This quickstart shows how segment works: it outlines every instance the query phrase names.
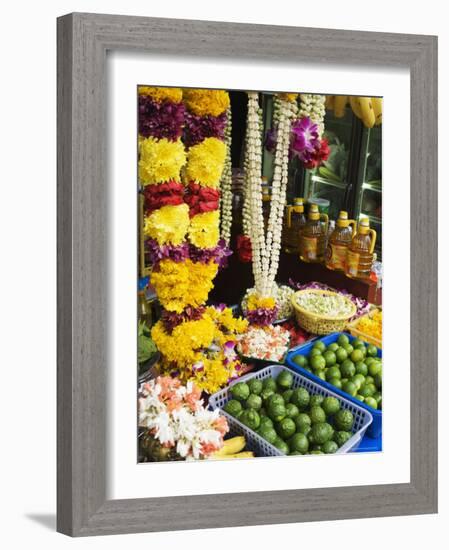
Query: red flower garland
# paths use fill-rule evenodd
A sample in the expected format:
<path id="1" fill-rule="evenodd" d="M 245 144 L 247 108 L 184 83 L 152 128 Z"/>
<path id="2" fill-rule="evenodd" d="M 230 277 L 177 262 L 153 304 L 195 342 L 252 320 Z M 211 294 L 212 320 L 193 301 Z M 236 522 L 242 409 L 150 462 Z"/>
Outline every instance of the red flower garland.
<path id="1" fill-rule="evenodd" d="M 147 185 L 143 191 L 145 199 L 145 212 L 148 214 L 166 205 L 179 205 L 183 203 L 183 198 L 184 188 L 183 184 L 173 181 L 156 185 Z"/>
<path id="2" fill-rule="evenodd" d="M 184 200 L 188 205 L 190 209 L 190 217 L 193 217 L 197 214 L 218 210 L 220 193 L 218 190 L 208 187 L 204 187 L 192 182 L 188 186 Z"/>

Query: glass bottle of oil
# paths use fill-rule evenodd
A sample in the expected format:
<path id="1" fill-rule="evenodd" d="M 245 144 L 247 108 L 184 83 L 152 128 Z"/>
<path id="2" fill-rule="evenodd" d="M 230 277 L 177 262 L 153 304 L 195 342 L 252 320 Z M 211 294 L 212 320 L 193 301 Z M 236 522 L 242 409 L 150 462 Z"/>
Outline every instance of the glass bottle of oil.
<path id="1" fill-rule="evenodd" d="M 366 279 L 370 277 L 374 256 L 374 249 L 376 241 L 376 231 L 370 228 L 369 222 L 369 218 L 362 218 L 359 223 L 358 230 L 353 238 L 351 243 L 348 247 L 346 261 L 346 267 L 345 272 L 347 276 L 353 278 Z"/>
<path id="2" fill-rule="evenodd" d="M 355 220 L 349 220 L 347 211 L 340 211 L 335 227 L 329 238 L 325 256 L 325 264 L 330 269 L 338 271 L 345 271 L 347 250 L 353 238 L 356 230 L 356 224 Z"/>
<path id="3" fill-rule="evenodd" d="M 293 205 L 287 205 L 285 212 L 283 234 L 284 251 L 291 254 L 299 254 L 299 249 L 300 235 L 306 223 L 306 218 L 304 212 L 304 203 L 303 198 L 295 197 L 293 200 Z"/>
<path id="4" fill-rule="evenodd" d="M 327 214 L 320 214 L 317 204 L 311 204 L 309 210 L 308 219 L 300 235 L 300 259 L 305 262 L 316 263 L 324 261 L 324 256 L 326 244 L 328 223 L 328 218 Z"/>

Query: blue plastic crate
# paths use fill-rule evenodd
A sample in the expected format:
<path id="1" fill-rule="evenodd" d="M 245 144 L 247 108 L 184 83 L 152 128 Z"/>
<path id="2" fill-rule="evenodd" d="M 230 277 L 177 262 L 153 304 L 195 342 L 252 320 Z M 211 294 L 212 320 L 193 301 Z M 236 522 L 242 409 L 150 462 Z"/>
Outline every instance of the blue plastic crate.
<path id="1" fill-rule="evenodd" d="M 382 411 L 374 409 L 351 396 L 342 390 L 323 380 L 312 373 L 294 363 L 291 359 L 296 355 L 303 355 L 308 356 L 315 342 L 310 342 L 288 353 L 285 363 L 292 369 L 306 377 L 320 384 L 326 388 L 334 392 L 355 404 L 356 404 L 369 411 L 373 418 L 372 424 L 368 427 L 367 434 L 370 438 L 377 439 L 382 435 Z M 351 342 L 356 338 L 348 333 L 340 333 L 331 334 L 318 339 L 328 345 L 336 341 L 341 334 L 346 334 Z M 378 348 L 378 357 L 382 357 L 382 350 Z"/>

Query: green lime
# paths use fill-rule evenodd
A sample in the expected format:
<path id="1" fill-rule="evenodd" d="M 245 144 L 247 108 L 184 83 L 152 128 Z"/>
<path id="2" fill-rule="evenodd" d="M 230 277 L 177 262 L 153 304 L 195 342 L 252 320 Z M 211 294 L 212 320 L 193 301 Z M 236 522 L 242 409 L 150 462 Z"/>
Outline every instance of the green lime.
<path id="1" fill-rule="evenodd" d="M 337 340 L 337 343 L 341 346 L 343 346 L 349 344 L 349 337 L 345 334 L 340 334 Z"/>
<path id="2" fill-rule="evenodd" d="M 236 417 L 242 410 L 242 404 L 238 401 L 235 399 L 231 399 L 225 404 L 223 408 L 226 412 L 232 416 Z"/>
<path id="3" fill-rule="evenodd" d="M 242 382 L 238 382 L 230 387 L 229 391 L 233 398 L 241 401 L 245 401 L 249 396 L 250 392 L 249 386 L 246 383 Z"/>
<path id="4" fill-rule="evenodd" d="M 358 389 L 355 383 L 351 381 L 348 381 L 342 385 L 342 389 L 347 393 L 352 396 L 354 396 L 358 393 L 357 392 Z"/>
<path id="5" fill-rule="evenodd" d="M 273 443 L 273 445 L 283 453 L 288 455 L 290 451 L 288 444 L 279 437 L 277 437 Z"/>
<path id="6" fill-rule="evenodd" d="M 254 394 L 250 394 L 248 398 L 245 403 L 247 408 L 255 409 L 256 410 L 260 410 L 262 407 L 262 398 L 258 395 Z"/>
<path id="7" fill-rule="evenodd" d="M 292 357 L 292 361 L 297 365 L 304 368 L 305 367 L 308 365 L 308 360 L 306 356 L 299 354 Z"/>
<path id="8" fill-rule="evenodd" d="M 297 430 L 298 433 L 301 433 L 307 436 L 308 436 L 311 430 L 311 425 L 306 425 L 298 429 Z"/>
<path id="9" fill-rule="evenodd" d="M 286 406 L 286 409 L 287 417 L 290 418 L 294 419 L 299 413 L 299 409 L 296 405 L 292 403 L 288 403 Z"/>
<path id="10" fill-rule="evenodd" d="M 367 346 L 367 355 L 371 357 L 377 357 L 377 353 L 378 353 L 377 347 L 371 344 Z"/>
<path id="11" fill-rule="evenodd" d="M 370 376 L 374 377 L 378 374 L 381 374 L 382 372 L 382 365 L 380 362 L 376 361 L 372 363 L 371 363 L 369 367 L 368 366 L 368 371 L 370 375 Z"/>
<path id="12" fill-rule="evenodd" d="M 323 423 L 326 421 L 326 414 L 324 410 L 321 406 L 311 406 L 309 414 L 311 421 L 312 424 Z"/>
<path id="13" fill-rule="evenodd" d="M 330 367 L 336 364 L 337 360 L 335 352 L 331 350 L 328 350 L 323 353 L 323 358 L 325 359 L 325 363 L 326 367 Z"/>
<path id="14" fill-rule="evenodd" d="M 273 392 L 276 391 L 277 387 L 276 382 L 273 378 L 269 377 L 267 378 L 266 378 L 262 381 L 263 389 L 271 389 Z"/>
<path id="15" fill-rule="evenodd" d="M 332 342 L 334 343 L 329 344 L 327 348 L 327 350 L 335 352 L 339 349 L 340 346 L 339 345 L 337 342 Z"/>
<path id="16" fill-rule="evenodd" d="M 376 358 L 367 356 L 364 360 L 365 364 L 369 367 L 369 366 L 371 363 L 376 361 L 377 360 Z"/>
<path id="17" fill-rule="evenodd" d="M 353 434 L 351 432 L 342 430 L 344 431 L 338 431 L 334 433 L 333 439 L 340 448 L 344 443 L 345 443 L 351 438 Z"/>
<path id="18" fill-rule="evenodd" d="M 366 397 L 364 403 L 374 409 L 377 409 L 377 402 L 375 398 L 370 396 L 368 397 Z"/>
<path id="19" fill-rule="evenodd" d="M 276 380 L 277 386 L 282 390 L 290 389 L 293 384 L 293 374 L 287 370 L 282 370 L 284 371 L 281 371 Z"/>
<path id="20" fill-rule="evenodd" d="M 312 358 L 316 356 L 320 356 L 322 355 L 322 351 L 321 350 L 317 348 L 313 348 L 310 353 L 309 356 L 309 365 L 310 363 Z"/>
<path id="21" fill-rule="evenodd" d="M 354 338 L 352 342 L 351 342 L 354 347 L 355 348 L 359 346 L 365 346 L 364 342 L 361 339 L 356 337 L 357 338 Z"/>
<path id="22" fill-rule="evenodd" d="M 342 346 L 346 351 L 348 355 L 348 356 L 353 352 L 354 348 L 352 345 L 353 344 L 348 343 L 350 344 L 345 344 Z"/>
<path id="23" fill-rule="evenodd" d="M 329 383 L 339 389 L 343 388 L 342 387 L 342 382 L 340 378 L 336 377 L 332 377 L 332 378 L 328 380 Z"/>
<path id="24" fill-rule="evenodd" d="M 287 413 L 285 406 L 282 404 L 276 404 L 276 403 L 270 406 L 269 405 L 268 413 L 270 418 L 275 422 L 279 422 L 285 418 Z"/>
<path id="25" fill-rule="evenodd" d="M 262 381 L 256 378 L 252 378 L 248 383 L 249 389 L 250 389 L 250 393 L 253 394 L 260 395 L 262 391 L 263 387 L 263 385 Z"/>
<path id="26" fill-rule="evenodd" d="M 338 363 L 342 363 L 343 361 L 347 359 L 348 355 L 347 351 L 342 347 L 339 347 L 335 352 L 337 361 Z"/>
<path id="27" fill-rule="evenodd" d="M 269 398 L 273 395 L 274 395 L 274 390 L 270 388 L 264 388 L 261 393 L 260 396 L 261 396 L 264 403 L 268 401 Z"/>
<path id="28" fill-rule="evenodd" d="M 371 375 L 367 375 L 365 378 L 365 383 L 368 384 L 374 384 L 374 379 Z"/>
<path id="29" fill-rule="evenodd" d="M 301 387 L 297 387 L 293 392 L 290 399 L 290 403 L 292 403 L 297 406 L 299 410 L 303 410 L 309 405 L 310 399 L 310 395 L 306 388 Z"/>
<path id="30" fill-rule="evenodd" d="M 346 409 L 340 409 L 334 417 L 334 421 L 335 425 L 338 430 L 349 431 L 351 430 L 354 422 L 354 418 L 352 413 Z"/>
<path id="31" fill-rule="evenodd" d="M 269 417 L 260 415 L 260 424 L 259 429 L 262 428 L 268 427 L 273 428 L 274 426 L 273 422 Z"/>
<path id="32" fill-rule="evenodd" d="M 310 407 L 317 406 L 321 406 L 322 402 L 324 401 L 324 397 L 323 395 L 315 394 L 310 397 Z"/>
<path id="33" fill-rule="evenodd" d="M 374 376 L 374 383 L 377 389 L 381 389 L 382 387 L 382 374 L 379 373 Z"/>
<path id="34" fill-rule="evenodd" d="M 322 380 L 324 380 L 326 379 L 325 375 L 325 371 L 323 370 L 319 370 L 314 373 L 315 375 L 316 376 Z"/>
<path id="35" fill-rule="evenodd" d="M 353 352 L 350 355 L 350 359 L 355 363 L 361 361 L 363 361 L 364 357 L 364 353 L 360 350 L 362 349 L 355 348 Z"/>
<path id="36" fill-rule="evenodd" d="M 347 359 L 343 361 L 343 362 L 340 366 L 340 371 L 343 378 L 351 378 L 355 375 L 356 371 L 356 368 L 354 364 L 350 359 Z"/>
<path id="37" fill-rule="evenodd" d="M 360 389 L 364 383 L 365 381 L 365 377 L 362 375 L 364 374 L 355 374 L 353 378 L 352 376 L 351 382 L 352 382 L 356 385 L 357 389 Z"/>
<path id="38" fill-rule="evenodd" d="M 330 380 L 332 378 L 336 377 L 340 379 L 341 379 L 341 375 L 340 368 L 337 366 L 333 366 L 328 369 L 326 369 L 326 380 Z"/>
<path id="39" fill-rule="evenodd" d="M 309 435 L 309 440 L 315 444 L 321 445 L 327 441 L 331 439 L 334 433 L 334 430 L 330 424 L 326 422 L 320 422 L 312 425 L 311 431 Z"/>
<path id="40" fill-rule="evenodd" d="M 300 431 L 305 427 L 307 426 L 311 427 L 311 420 L 308 414 L 304 413 L 299 413 L 294 419 L 296 426 L 297 430 Z"/>
<path id="41" fill-rule="evenodd" d="M 313 450 L 308 454 L 315 455 L 320 455 L 324 454 L 322 450 L 319 450 L 315 449 Z"/>
<path id="42" fill-rule="evenodd" d="M 306 366 L 305 368 L 304 366 L 304 370 L 305 370 L 309 372 L 313 372 L 312 368 L 310 366 Z"/>
<path id="43" fill-rule="evenodd" d="M 350 378 L 348 378 L 344 377 L 346 378 L 341 378 L 341 381 L 342 385 L 350 380 L 348 379 Z"/>
<path id="44" fill-rule="evenodd" d="M 260 426 L 257 432 L 260 436 L 271 444 L 273 444 L 276 440 L 278 436 L 274 428 L 273 427 L 265 426 L 264 427 Z"/>
<path id="45" fill-rule="evenodd" d="M 260 417 L 257 411 L 253 409 L 245 409 L 239 416 L 238 420 L 248 427 L 253 430 L 257 430 L 260 425 Z"/>
<path id="46" fill-rule="evenodd" d="M 311 349 L 317 349 L 321 351 L 322 353 L 326 348 L 326 346 L 324 342 L 320 340 L 318 340 L 313 344 L 313 348 Z"/>
<path id="47" fill-rule="evenodd" d="M 325 454 L 333 454 L 338 450 L 338 446 L 336 442 L 331 440 L 327 441 L 323 444 L 322 449 Z"/>
<path id="48" fill-rule="evenodd" d="M 363 361 L 358 361 L 360 362 L 355 363 L 355 367 L 356 373 L 365 376 L 368 374 L 368 368 L 367 364 Z"/>
<path id="49" fill-rule="evenodd" d="M 322 405 L 323 410 L 325 411 L 326 415 L 331 416 L 335 414 L 340 408 L 340 404 L 339 400 L 335 397 L 331 396 L 324 398 Z"/>
<path id="50" fill-rule="evenodd" d="M 360 394 L 356 394 L 354 397 L 361 402 L 364 402 L 365 398 L 361 395 Z"/>
<path id="51" fill-rule="evenodd" d="M 296 429 L 296 425 L 294 421 L 290 418 L 285 418 L 278 423 L 277 423 L 275 427 L 278 434 L 283 440 L 287 439 L 295 433 Z"/>
<path id="52" fill-rule="evenodd" d="M 284 399 L 282 395 L 277 393 L 274 393 L 270 395 L 266 401 L 266 404 L 268 408 L 276 404 L 279 405 L 285 405 Z"/>
<path id="53" fill-rule="evenodd" d="M 381 401 L 382 397 L 382 393 L 378 391 L 373 394 L 374 399 L 376 399 L 376 402 L 379 403 Z"/>
<path id="54" fill-rule="evenodd" d="M 286 405 L 287 404 L 290 402 L 291 397 L 293 393 L 293 390 L 291 389 L 287 389 L 289 390 L 285 390 L 282 394 L 282 396 Z"/>
<path id="55" fill-rule="evenodd" d="M 366 383 L 359 389 L 358 393 L 366 399 L 367 397 L 371 397 L 376 392 L 373 389 L 371 384 L 366 384 Z"/>
<path id="56" fill-rule="evenodd" d="M 320 354 L 321 355 L 316 355 L 311 358 L 310 363 L 311 367 L 315 370 L 321 370 L 325 368 L 326 366 L 326 361 L 324 357 Z"/>
<path id="57" fill-rule="evenodd" d="M 309 447 L 309 442 L 307 436 L 302 433 L 296 433 L 290 438 L 289 443 L 289 447 L 294 451 L 304 454 L 308 451 Z"/>

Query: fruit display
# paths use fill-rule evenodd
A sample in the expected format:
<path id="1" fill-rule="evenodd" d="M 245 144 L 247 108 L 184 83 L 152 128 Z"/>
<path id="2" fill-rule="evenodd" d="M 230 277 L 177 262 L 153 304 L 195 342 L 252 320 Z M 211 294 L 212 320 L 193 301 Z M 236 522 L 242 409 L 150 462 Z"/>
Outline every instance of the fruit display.
<path id="1" fill-rule="evenodd" d="M 269 325 L 264 327 L 250 326 L 246 332 L 238 337 L 237 351 L 245 357 L 251 358 L 278 362 L 282 360 L 288 350 L 290 334 L 289 331 L 278 325 Z"/>
<path id="2" fill-rule="evenodd" d="M 293 308 L 291 302 L 291 297 L 294 293 L 294 290 L 290 287 L 286 285 L 282 285 L 274 284 L 273 286 L 272 295 L 275 301 L 275 304 L 277 308 L 277 312 L 276 321 L 284 320 L 287 319 L 293 315 Z M 249 288 L 246 292 L 242 300 L 241 305 L 242 310 L 245 316 L 246 315 L 247 307 L 247 303 L 249 296 L 256 294 L 256 288 Z"/>
<path id="3" fill-rule="evenodd" d="M 262 380 L 254 378 L 236 383 L 229 388 L 230 399 L 223 405 L 223 410 L 286 455 L 323 454 L 333 454 L 353 436 L 354 422 L 355 418 L 352 412 L 342 406 L 342 402 L 336 396 L 328 396 L 310 393 L 305 387 L 294 387 L 294 373 L 284 368 L 275 378 L 267 377 Z"/>
<path id="4" fill-rule="evenodd" d="M 345 115 L 347 105 L 349 104 L 355 116 L 362 120 L 363 124 L 368 128 L 382 124 L 382 98 L 378 97 L 350 96 L 327 96 L 326 103 L 326 108 L 334 110 L 335 117 L 339 118 L 343 118 Z"/>
<path id="5" fill-rule="evenodd" d="M 221 449 L 217 451 L 208 458 L 211 460 L 221 460 L 241 458 L 254 458 L 255 455 L 253 451 L 245 451 L 246 444 L 246 440 L 244 436 L 237 436 L 224 440 L 223 445 Z"/>
<path id="6" fill-rule="evenodd" d="M 357 338 L 350 340 L 349 336 L 342 332 L 336 341 L 327 345 L 321 340 L 316 341 L 307 355 L 299 353 L 289 358 L 293 364 L 312 373 L 319 378 L 373 409 L 382 410 L 382 360 L 378 352 L 378 348 L 372 344 L 368 344 Z"/>

